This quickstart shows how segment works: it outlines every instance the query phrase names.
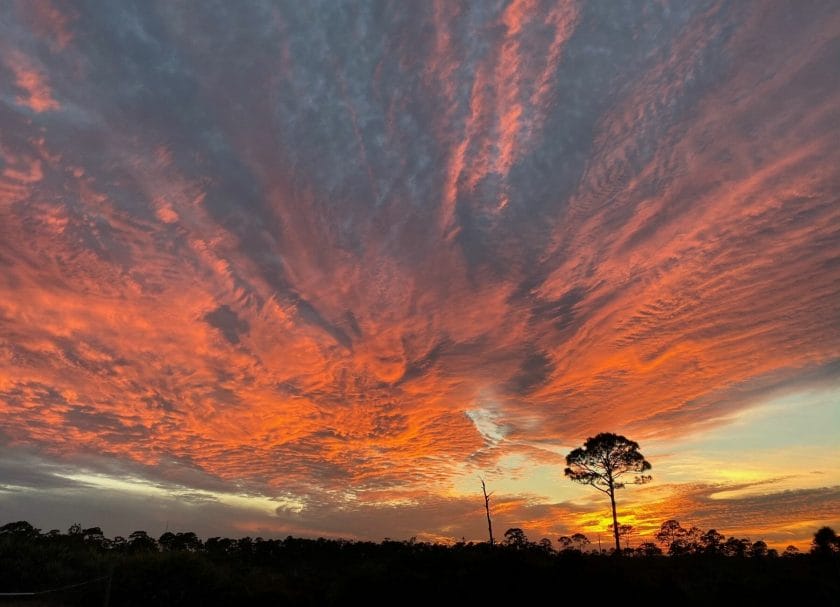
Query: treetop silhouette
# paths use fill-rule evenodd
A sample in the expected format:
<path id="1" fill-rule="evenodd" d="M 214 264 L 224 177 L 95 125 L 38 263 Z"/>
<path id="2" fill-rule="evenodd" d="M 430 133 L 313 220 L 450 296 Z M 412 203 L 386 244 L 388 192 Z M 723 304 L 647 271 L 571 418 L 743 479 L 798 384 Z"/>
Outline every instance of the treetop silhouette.
<path id="1" fill-rule="evenodd" d="M 651 469 L 651 465 L 639 451 L 639 444 L 623 436 L 612 433 L 601 433 L 587 439 L 582 447 L 576 448 L 566 456 L 565 475 L 573 481 L 592 486 L 609 496 L 612 510 L 614 541 L 616 553 L 620 553 L 620 528 L 616 514 L 615 491 L 622 488 L 627 484 L 643 484 L 651 481 L 651 476 L 642 474 Z M 636 473 L 632 480 L 622 480 L 628 473 Z"/>

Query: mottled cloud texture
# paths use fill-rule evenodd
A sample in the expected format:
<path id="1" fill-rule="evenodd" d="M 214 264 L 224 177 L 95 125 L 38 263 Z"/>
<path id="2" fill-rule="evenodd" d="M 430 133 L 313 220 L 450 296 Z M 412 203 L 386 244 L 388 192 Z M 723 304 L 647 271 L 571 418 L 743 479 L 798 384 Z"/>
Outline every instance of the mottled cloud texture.
<path id="1" fill-rule="evenodd" d="M 837 385 L 840 351 L 840 13 L 834 2 L 512 2 L 61 3 L 2 0 L 0 30 L 0 449 L 29 471 L 0 480 L 4 508 L 17 513 L 48 488 L 59 496 L 78 472 L 136 479 L 174 495 L 251 495 L 278 501 L 279 509 L 253 528 L 378 537 L 481 535 L 475 502 L 455 482 L 512 462 L 559 467 L 562 450 L 603 429 L 674 443 L 793 385 Z M 500 516 L 547 532 L 570 525 L 581 504 L 529 494 L 504 498 Z M 693 484 L 674 493 L 701 521 L 719 514 Z M 840 505 L 833 475 L 824 488 L 785 493 L 786 500 Z M 234 508 L 216 503 L 217 523 L 249 528 Z M 767 512 L 754 496 L 743 512 Z M 758 528 L 738 519 L 736 529 Z"/>

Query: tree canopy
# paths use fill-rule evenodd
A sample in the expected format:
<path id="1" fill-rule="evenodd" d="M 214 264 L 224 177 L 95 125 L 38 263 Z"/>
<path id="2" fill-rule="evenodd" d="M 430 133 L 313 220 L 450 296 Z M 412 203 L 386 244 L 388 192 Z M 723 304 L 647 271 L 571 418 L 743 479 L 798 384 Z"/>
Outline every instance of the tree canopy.
<path id="1" fill-rule="evenodd" d="M 608 494 L 614 489 L 622 488 L 629 482 L 617 480 L 630 472 L 638 473 L 630 483 L 635 484 L 642 484 L 651 480 L 651 476 L 640 474 L 651 469 L 651 465 L 639 451 L 639 444 L 621 435 L 610 433 L 601 433 L 587 439 L 583 446 L 574 450 L 567 455 L 565 475 L 575 482 L 590 485 Z"/>
<path id="2" fill-rule="evenodd" d="M 613 528 L 616 553 L 621 551 L 619 535 L 620 528 L 617 518 L 615 500 L 615 490 L 622 488 L 627 484 L 642 484 L 650 481 L 652 476 L 643 473 L 651 469 L 651 465 L 639 451 L 639 444 L 623 436 L 612 433 L 602 433 L 587 439 L 583 446 L 575 449 L 566 456 L 565 475 L 573 481 L 592 486 L 610 497 L 613 521 Z M 635 474 L 632 480 L 623 480 L 630 472 Z"/>

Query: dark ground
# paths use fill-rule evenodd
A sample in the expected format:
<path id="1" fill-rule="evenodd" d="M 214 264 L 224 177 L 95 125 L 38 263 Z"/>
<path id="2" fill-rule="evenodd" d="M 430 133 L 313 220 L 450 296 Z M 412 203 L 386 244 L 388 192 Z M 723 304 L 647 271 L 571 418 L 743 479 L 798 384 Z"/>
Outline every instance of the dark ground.
<path id="1" fill-rule="evenodd" d="M 518 549 L 475 544 L 443 546 L 409 542 L 366 543 L 325 540 L 213 540 L 190 548 L 167 549 L 128 543 L 120 545 L 72 535 L 0 534 L 0 592 L 42 591 L 93 579 L 89 584 L 27 598 L 0 598 L 0 605 L 104 605 L 110 578 L 109 605 L 339 605 L 357 601 L 369 604 L 500 604 L 551 603 L 566 604 L 621 602 L 679 605 L 739 604 L 840 605 L 840 558 L 839 554 L 774 557 L 732 557 L 704 554 L 663 557 L 587 555 L 576 552 L 551 553 L 533 546 Z"/>

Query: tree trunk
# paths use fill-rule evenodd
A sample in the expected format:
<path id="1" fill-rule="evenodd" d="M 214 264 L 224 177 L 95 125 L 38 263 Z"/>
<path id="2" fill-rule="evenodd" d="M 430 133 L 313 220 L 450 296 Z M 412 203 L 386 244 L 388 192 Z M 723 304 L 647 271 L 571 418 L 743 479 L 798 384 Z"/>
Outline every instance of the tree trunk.
<path id="1" fill-rule="evenodd" d="M 489 536 L 489 542 L 491 547 L 495 546 L 494 545 L 494 541 L 490 511 L 489 507 L 490 495 L 487 494 L 485 482 L 483 480 L 481 481 L 485 504 L 486 516 L 487 520 Z"/>
<path id="2" fill-rule="evenodd" d="M 610 486 L 609 496 L 610 498 L 612 511 L 613 523 L 613 527 L 615 543 L 616 554 L 621 554 L 621 550 L 619 536 L 619 528 L 617 518 L 616 509 L 616 505 L 614 497 L 614 487 Z"/>
<path id="3" fill-rule="evenodd" d="M 486 509 L 486 513 L 488 526 L 489 538 L 490 546 L 494 546 L 494 540 L 492 526 L 489 509 L 489 499 L 485 505 Z"/>

